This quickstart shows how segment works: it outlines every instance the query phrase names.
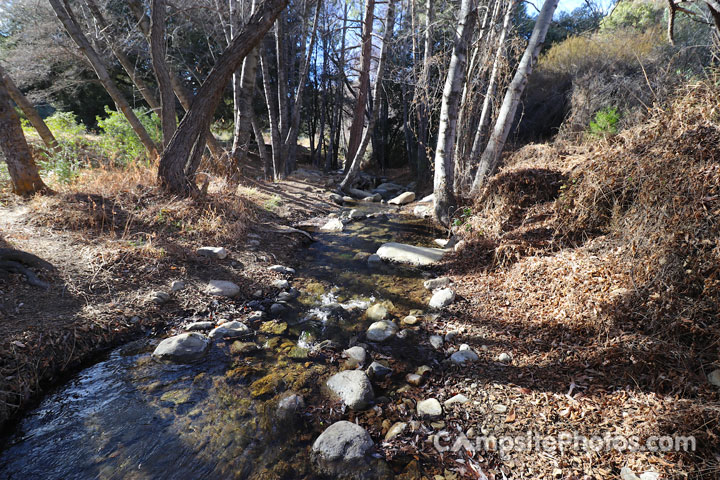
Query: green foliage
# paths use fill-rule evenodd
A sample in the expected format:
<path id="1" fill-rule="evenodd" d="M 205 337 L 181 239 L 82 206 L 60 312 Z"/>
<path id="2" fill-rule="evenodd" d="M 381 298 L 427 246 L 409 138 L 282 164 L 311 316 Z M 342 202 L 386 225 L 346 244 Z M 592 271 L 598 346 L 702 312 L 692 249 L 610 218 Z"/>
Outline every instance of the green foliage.
<path id="1" fill-rule="evenodd" d="M 122 113 L 112 110 L 105 106 L 106 118 L 97 117 L 98 126 L 102 132 L 97 142 L 101 153 L 120 165 L 126 165 L 134 160 L 147 159 L 145 148 Z M 144 109 L 136 109 L 135 113 L 154 142 L 161 143 L 161 124 L 157 115 Z"/>
<path id="2" fill-rule="evenodd" d="M 472 217 L 473 213 L 472 214 L 472 209 L 468 207 L 465 207 L 459 210 L 460 215 L 453 220 L 453 227 L 460 227 L 464 226 L 467 231 L 472 231 L 472 226 L 467 221 Z"/>
<path id="3" fill-rule="evenodd" d="M 657 4 L 641 0 L 637 1 L 624 1 L 619 3 L 611 14 L 602 21 L 600 27 L 600 32 L 610 32 L 622 29 L 632 29 L 640 31 L 645 31 L 653 27 L 659 26 L 662 22 L 664 11 L 664 7 Z"/>
<path id="4" fill-rule="evenodd" d="M 39 168 L 47 175 L 52 175 L 61 183 L 69 183 L 75 179 L 84 163 L 81 159 L 83 155 L 83 149 L 87 148 L 85 127 L 77 122 L 75 115 L 70 112 L 57 112 L 44 120 L 46 124 L 53 134 L 58 142 L 58 149 L 54 151 L 43 151 L 42 158 L 38 162 Z M 32 129 L 28 122 L 23 120 L 23 129 Z"/>
<path id="5" fill-rule="evenodd" d="M 55 136 L 74 143 L 82 141 L 84 135 L 87 133 L 84 126 L 78 123 L 74 114 L 70 112 L 63 112 L 57 111 L 52 115 L 45 119 L 45 123 Z"/>
<path id="6" fill-rule="evenodd" d="M 589 130 L 590 135 L 597 137 L 603 137 L 615 135 L 618 129 L 618 124 L 620 120 L 620 115 L 616 107 L 606 107 L 597 112 L 594 117 L 594 120 L 590 121 Z"/>

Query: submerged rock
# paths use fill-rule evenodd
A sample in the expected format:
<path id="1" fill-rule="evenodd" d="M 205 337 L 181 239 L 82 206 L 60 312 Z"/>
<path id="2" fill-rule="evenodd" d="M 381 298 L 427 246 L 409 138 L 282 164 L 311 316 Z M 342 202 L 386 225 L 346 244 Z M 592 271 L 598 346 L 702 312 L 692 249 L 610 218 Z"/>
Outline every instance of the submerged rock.
<path id="1" fill-rule="evenodd" d="M 240 291 L 240 287 L 234 283 L 229 281 L 219 280 L 210 280 L 206 288 L 207 293 L 218 296 L 235 297 Z"/>
<path id="2" fill-rule="evenodd" d="M 428 266 L 439 262 L 442 258 L 445 252 L 443 249 L 427 247 L 414 246 L 400 243 L 391 242 L 382 245 L 376 253 L 382 260 L 390 262 L 416 266 Z"/>
<path id="3" fill-rule="evenodd" d="M 445 307 L 449 305 L 454 301 L 455 297 L 455 292 L 448 288 L 444 288 L 435 291 L 430 300 L 429 305 L 432 308 L 436 309 L 440 309 Z"/>
<path id="4" fill-rule="evenodd" d="M 276 414 L 281 420 L 288 421 L 293 420 L 304 407 L 305 409 L 305 403 L 303 397 L 297 394 L 291 394 L 279 401 Z"/>
<path id="5" fill-rule="evenodd" d="M 374 399 L 374 393 L 368 377 L 363 371 L 357 370 L 347 370 L 338 373 L 332 376 L 327 380 L 326 384 L 333 394 L 338 397 L 352 410 L 361 410 L 367 407 L 370 402 Z"/>
<path id="6" fill-rule="evenodd" d="M 387 340 L 394 335 L 398 331 L 398 327 L 394 322 L 387 320 L 381 320 L 370 325 L 366 333 L 368 340 L 376 342 L 382 342 Z"/>
<path id="7" fill-rule="evenodd" d="M 405 192 L 392 199 L 388 201 L 388 204 L 393 205 L 403 205 L 411 202 L 415 200 L 415 192 Z"/>
<path id="8" fill-rule="evenodd" d="M 204 356 L 210 345 L 208 337 L 202 334 L 193 332 L 178 335 L 165 339 L 157 346 L 152 355 L 154 357 L 163 360 L 182 363 L 192 362 L 198 360 Z"/>

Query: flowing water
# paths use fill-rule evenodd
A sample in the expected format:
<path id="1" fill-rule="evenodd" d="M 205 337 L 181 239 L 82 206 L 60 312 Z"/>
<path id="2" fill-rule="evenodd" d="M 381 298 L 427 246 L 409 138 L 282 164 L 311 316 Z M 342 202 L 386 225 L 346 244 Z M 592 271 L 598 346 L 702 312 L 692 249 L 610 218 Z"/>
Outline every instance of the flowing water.
<path id="1" fill-rule="evenodd" d="M 143 339 L 114 350 L 107 359 L 78 373 L 65 385 L 55 391 L 21 421 L 0 455 L 0 479 L 141 479 L 314 478 L 309 465 L 309 450 L 320 429 L 312 430 L 311 412 L 326 401 L 319 386 L 337 367 L 325 350 L 317 350 L 331 340 L 346 349 L 369 325 L 362 315 L 370 304 L 383 301 L 399 319 L 414 309 L 422 309 L 428 298 L 422 286 L 423 272 L 385 265 L 370 266 L 366 258 L 387 240 L 428 246 L 438 233 L 421 221 L 373 206 L 361 207 L 374 216 L 350 222 L 342 233 L 313 233 L 316 241 L 299 253 L 292 285 L 301 292 L 282 322 L 267 324 L 252 340 L 263 347 L 259 354 L 231 352 L 228 342 L 212 348 L 204 361 L 189 365 L 157 363 L 150 356 L 159 339 Z M 303 394 L 309 407 L 300 426 L 276 419 L 277 400 L 291 391 Z"/>

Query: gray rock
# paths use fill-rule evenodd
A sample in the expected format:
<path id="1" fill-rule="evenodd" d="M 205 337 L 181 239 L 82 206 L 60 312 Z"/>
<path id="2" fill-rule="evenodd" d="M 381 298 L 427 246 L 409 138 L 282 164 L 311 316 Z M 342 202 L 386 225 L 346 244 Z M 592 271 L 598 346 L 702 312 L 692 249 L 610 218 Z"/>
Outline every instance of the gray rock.
<path id="1" fill-rule="evenodd" d="M 333 394 L 338 397 L 352 410 L 361 410 L 367 407 L 374 398 L 372 386 L 366 373 L 360 370 L 347 370 L 338 373 L 332 376 L 327 380 L 326 384 Z"/>
<path id="2" fill-rule="evenodd" d="M 223 247 L 211 247 L 208 246 L 199 248 L 196 252 L 198 255 L 203 256 L 220 259 L 225 259 L 228 255 L 228 251 Z"/>
<path id="3" fill-rule="evenodd" d="M 274 287 L 283 290 L 289 288 L 290 284 L 289 284 L 288 280 L 283 279 L 273 280 L 272 285 Z"/>
<path id="4" fill-rule="evenodd" d="M 376 253 L 382 260 L 397 263 L 415 266 L 428 266 L 439 262 L 446 251 L 442 249 L 416 246 L 392 242 L 383 244 Z"/>
<path id="5" fill-rule="evenodd" d="M 396 192 L 404 188 L 402 186 L 395 183 L 389 182 L 385 182 L 377 186 L 375 190 L 383 190 L 389 192 Z"/>
<path id="6" fill-rule="evenodd" d="M 454 301 L 455 297 L 455 292 L 447 287 L 442 289 L 436 290 L 433 294 L 429 303 L 430 308 L 441 309 L 449 305 Z"/>
<path id="7" fill-rule="evenodd" d="M 370 197 L 372 197 L 372 193 L 366 191 L 353 188 L 349 188 L 351 189 L 348 189 L 348 193 L 353 197 L 359 199 L 364 199 Z"/>
<path id="8" fill-rule="evenodd" d="M 405 379 L 408 384 L 415 386 L 420 386 L 423 382 L 423 376 L 415 373 L 410 373 L 406 375 Z"/>
<path id="9" fill-rule="evenodd" d="M 442 407 L 439 401 L 435 398 L 431 398 L 418 402 L 417 407 L 417 412 L 420 417 L 436 418 L 442 416 Z"/>
<path id="10" fill-rule="evenodd" d="M 467 349 L 463 350 L 459 350 L 451 355 L 450 360 L 454 363 L 460 365 L 471 362 L 476 362 L 479 358 L 478 356 L 473 350 Z"/>
<path id="11" fill-rule="evenodd" d="M 349 196 L 344 196 L 342 197 L 343 203 L 355 203 L 355 199 L 353 197 Z"/>
<path id="12" fill-rule="evenodd" d="M 193 322 L 187 325 L 185 329 L 189 331 L 201 331 L 213 329 L 214 323 L 210 321 L 196 321 L 198 322 Z"/>
<path id="13" fill-rule="evenodd" d="M 403 433 L 406 429 L 408 425 L 406 422 L 397 422 L 393 424 L 387 432 L 384 438 L 385 441 L 388 441 Z"/>
<path id="14" fill-rule="evenodd" d="M 322 232 L 340 232 L 344 229 L 344 225 L 340 219 L 336 218 L 331 218 L 322 226 L 318 229 Z"/>
<path id="15" fill-rule="evenodd" d="M 455 252 L 457 252 L 461 250 L 466 246 L 467 242 L 464 240 L 460 240 L 452 247 Z"/>
<path id="16" fill-rule="evenodd" d="M 282 315 L 285 311 L 286 309 L 285 305 L 284 305 L 280 303 L 275 303 L 271 305 L 270 310 L 270 314 L 274 316 L 278 316 Z"/>
<path id="17" fill-rule="evenodd" d="M 361 366 L 366 362 L 367 354 L 364 348 L 360 346 L 354 346 L 343 351 L 344 355 L 350 359 L 355 361 L 359 365 Z"/>
<path id="18" fill-rule="evenodd" d="M 497 357 L 497 361 L 503 363 L 510 363 L 512 360 L 512 356 L 508 353 L 503 352 Z"/>
<path id="19" fill-rule="evenodd" d="M 302 396 L 295 394 L 290 394 L 290 395 L 280 400 L 275 414 L 281 419 L 286 421 L 294 418 L 306 405 Z"/>
<path id="20" fill-rule="evenodd" d="M 348 218 L 351 220 L 355 220 L 357 219 L 364 218 L 365 214 L 355 209 L 352 209 L 348 214 Z"/>
<path id="21" fill-rule="evenodd" d="M 191 362 L 198 360 L 204 356 L 210 345 L 208 337 L 202 334 L 194 332 L 180 334 L 165 339 L 157 346 L 152 355 L 154 357 L 163 360 L 182 363 Z"/>
<path id="22" fill-rule="evenodd" d="M 312 448 L 312 458 L 313 462 L 320 473 L 335 478 L 373 478 L 370 476 L 364 476 L 362 473 L 372 461 L 370 456 L 371 450 L 374 445 L 372 439 L 366 430 L 357 424 L 342 420 L 331 425 L 314 441 Z"/>
<path id="23" fill-rule="evenodd" d="M 418 203 L 426 204 L 427 203 L 431 204 L 434 203 L 434 194 L 430 194 L 417 201 L 419 202 Z"/>
<path id="24" fill-rule="evenodd" d="M 368 257 L 367 261 L 368 265 L 372 267 L 377 266 L 382 263 L 382 259 L 376 254 L 373 254 Z"/>
<path id="25" fill-rule="evenodd" d="M 388 310 L 383 304 L 378 303 L 374 304 L 366 310 L 366 316 L 369 320 L 374 321 L 378 321 L 386 319 L 388 315 Z"/>
<path id="26" fill-rule="evenodd" d="M 459 403 L 460 404 L 468 403 L 470 401 L 467 397 L 462 394 L 456 394 L 456 395 L 445 401 L 444 404 L 447 407 L 453 404 Z"/>
<path id="27" fill-rule="evenodd" d="M 172 282 L 170 288 L 171 292 L 175 292 L 180 291 L 184 289 L 186 285 L 184 281 L 177 280 Z"/>
<path id="28" fill-rule="evenodd" d="M 413 315 L 409 315 L 405 317 L 404 317 L 402 321 L 404 325 L 412 326 L 416 325 L 419 321 L 417 317 Z"/>
<path id="29" fill-rule="evenodd" d="M 381 320 L 370 325 L 366 333 L 368 340 L 375 342 L 382 342 L 387 340 L 393 336 L 398 331 L 398 327 L 394 322 L 387 320 Z"/>
<path id="30" fill-rule="evenodd" d="M 217 340 L 231 338 L 237 338 L 247 336 L 253 333 L 251 329 L 243 323 L 236 321 L 230 321 L 222 324 L 215 328 L 209 333 L 209 337 L 214 340 Z"/>
<path id="31" fill-rule="evenodd" d="M 413 209 L 413 215 L 419 218 L 428 218 L 432 215 L 432 211 L 431 206 L 425 205 L 416 205 Z"/>
<path id="32" fill-rule="evenodd" d="M 444 342 L 442 337 L 438 335 L 432 335 L 429 337 L 429 341 L 431 345 L 435 350 L 439 350 L 442 349 Z"/>
<path id="33" fill-rule="evenodd" d="M 289 302 L 296 298 L 296 297 L 293 293 L 289 292 L 282 292 L 277 296 L 276 300 L 279 302 Z"/>
<path id="34" fill-rule="evenodd" d="M 720 387 L 720 369 L 714 369 L 708 376 L 708 381 L 713 385 L 717 387 Z"/>
<path id="35" fill-rule="evenodd" d="M 382 199 L 382 195 L 379 193 L 374 193 L 370 196 L 366 197 L 361 200 L 364 202 L 380 202 Z"/>
<path id="36" fill-rule="evenodd" d="M 392 369 L 376 361 L 373 361 L 365 372 L 371 377 L 374 378 L 378 377 L 383 377 L 389 375 L 393 373 Z"/>
<path id="37" fill-rule="evenodd" d="M 433 290 L 445 288 L 450 285 L 451 281 L 449 277 L 441 277 L 427 280 L 423 283 L 424 287 L 428 290 Z"/>
<path id="38" fill-rule="evenodd" d="M 218 296 L 235 297 L 240 291 L 240 287 L 234 283 L 229 281 L 219 280 L 211 280 L 208 284 L 206 288 L 207 293 Z"/>
<path id="39" fill-rule="evenodd" d="M 329 196 L 330 201 L 339 205 L 342 205 L 343 203 L 343 196 L 340 195 L 335 193 L 330 193 Z"/>
<path id="40" fill-rule="evenodd" d="M 458 332 L 456 331 L 450 331 L 445 335 L 444 340 L 447 342 L 451 342 L 458 336 Z"/>
<path id="41" fill-rule="evenodd" d="M 295 269 L 288 267 L 287 267 L 280 265 L 274 265 L 269 267 L 268 266 L 268 270 L 283 274 L 289 274 L 294 275 L 295 273 Z"/>
<path id="42" fill-rule="evenodd" d="M 150 293 L 148 297 L 148 301 L 157 305 L 161 305 L 167 303 L 171 298 L 169 294 L 165 292 L 161 291 L 156 291 Z"/>
<path id="43" fill-rule="evenodd" d="M 411 202 L 415 200 L 415 192 L 405 192 L 392 199 L 388 201 L 388 204 L 395 205 L 403 205 Z"/>
<path id="44" fill-rule="evenodd" d="M 264 295 L 262 290 L 257 290 L 252 294 L 253 298 L 262 298 Z"/>

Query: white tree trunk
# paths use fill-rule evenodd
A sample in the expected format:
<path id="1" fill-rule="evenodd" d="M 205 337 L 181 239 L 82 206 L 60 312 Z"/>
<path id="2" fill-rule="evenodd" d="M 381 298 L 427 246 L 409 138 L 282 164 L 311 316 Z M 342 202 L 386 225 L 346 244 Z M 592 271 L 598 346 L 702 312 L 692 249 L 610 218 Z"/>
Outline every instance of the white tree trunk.
<path id="1" fill-rule="evenodd" d="M 478 194 L 487 177 L 493 174 L 496 168 L 506 141 L 513 123 L 519 102 L 530 75 L 536 62 L 554 13 L 560 0 L 546 0 L 537 19 L 527 47 L 521 59 L 512 81 L 506 93 L 492 133 L 480 160 L 471 191 L 471 195 Z"/>
<path id="2" fill-rule="evenodd" d="M 476 0 L 462 0 L 457 33 L 443 93 L 437 144 L 434 161 L 435 168 L 434 185 L 435 204 L 434 209 L 434 218 L 443 225 L 449 226 L 452 210 L 455 206 L 455 197 L 453 189 L 454 167 L 454 151 L 457 122 L 462 90 L 466 75 L 467 50 L 473 33 L 477 17 Z"/>

